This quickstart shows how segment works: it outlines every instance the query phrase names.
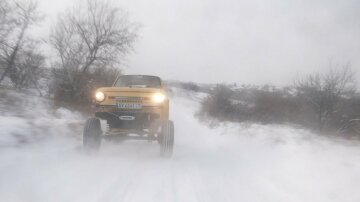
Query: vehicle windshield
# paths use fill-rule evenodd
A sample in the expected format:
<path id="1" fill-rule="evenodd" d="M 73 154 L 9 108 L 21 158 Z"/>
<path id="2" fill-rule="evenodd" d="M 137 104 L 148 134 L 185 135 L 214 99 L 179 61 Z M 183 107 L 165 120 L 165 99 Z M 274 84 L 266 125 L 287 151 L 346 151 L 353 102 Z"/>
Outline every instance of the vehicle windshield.
<path id="1" fill-rule="evenodd" d="M 161 81 L 159 77 L 153 76 L 133 75 L 123 75 L 125 76 L 120 76 L 114 86 L 117 87 L 121 87 L 140 88 L 160 88 L 161 86 Z"/>

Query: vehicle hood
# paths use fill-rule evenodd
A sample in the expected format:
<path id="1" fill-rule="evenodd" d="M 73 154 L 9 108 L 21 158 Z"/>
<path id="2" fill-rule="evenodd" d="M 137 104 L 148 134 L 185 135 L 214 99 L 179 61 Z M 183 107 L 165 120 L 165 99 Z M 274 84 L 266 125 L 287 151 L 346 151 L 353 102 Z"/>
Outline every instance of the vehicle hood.
<path id="1" fill-rule="evenodd" d="M 157 88 L 139 88 L 121 87 L 105 87 L 97 89 L 97 91 L 106 92 L 131 92 L 148 93 L 153 93 L 162 92 L 162 90 Z"/>

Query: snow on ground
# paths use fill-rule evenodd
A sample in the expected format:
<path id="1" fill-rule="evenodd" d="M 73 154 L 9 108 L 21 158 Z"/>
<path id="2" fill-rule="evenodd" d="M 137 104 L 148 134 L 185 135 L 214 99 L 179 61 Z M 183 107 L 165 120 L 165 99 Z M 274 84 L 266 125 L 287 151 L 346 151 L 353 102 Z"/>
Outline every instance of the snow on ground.
<path id="1" fill-rule="evenodd" d="M 15 146 L 19 144 L 31 142 L 50 137 L 58 139 L 61 137 L 77 137 L 73 134 L 79 133 L 80 127 L 77 126 L 84 121 L 80 113 L 72 112 L 70 110 L 63 108 L 54 108 L 50 100 L 40 97 L 37 93 L 31 92 L 17 92 L 10 90 L 0 89 L 0 147 L 4 147 Z"/>
<path id="2" fill-rule="evenodd" d="M 316 136 L 307 131 L 284 126 L 267 126 L 252 124 L 237 125 L 233 124 L 221 125 L 213 130 L 199 123 L 193 115 L 198 107 L 198 102 L 188 98 L 192 95 L 175 92 L 178 96 L 172 98 L 171 115 L 176 128 L 175 152 L 172 159 L 163 159 L 158 156 L 159 146 L 155 143 L 132 141 L 120 143 L 105 142 L 98 155 L 87 155 L 81 152 L 81 135 L 74 131 L 63 122 L 74 122 L 79 116 L 63 109 L 66 113 L 56 116 L 45 111 L 42 117 L 31 116 L 27 117 L 12 116 L 1 112 L 0 131 L 1 145 L 14 142 L 5 140 L 17 130 L 23 133 L 31 129 L 41 134 L 41 130 L 36 127 L 43 126 L 38 119 L 45 119 L 52 129 L 45 127 L 45 131 L 50 132 L 52 138 L 17 146 L 0 146 L 0 200 L 9 202 L 28 201 L 32 202 L 47 201 L 101 202 L 105 201 L 190 202 L 246 201 L 259 202 L 335 201 L 360 201 L 360 146 L 355 143 L 331 140 Z M 59 134 L 57 139 L 57 132 L 62 133 L 73 133 L 73 135 Z M 36 120 L 29 124 L 29 120 Z"/>

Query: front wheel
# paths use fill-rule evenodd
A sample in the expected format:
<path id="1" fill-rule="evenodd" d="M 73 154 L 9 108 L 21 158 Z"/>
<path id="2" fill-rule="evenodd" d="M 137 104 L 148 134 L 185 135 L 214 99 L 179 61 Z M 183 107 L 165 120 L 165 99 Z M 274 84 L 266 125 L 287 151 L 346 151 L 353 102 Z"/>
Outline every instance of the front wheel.
<path id="1" fill-rule="evenodd" d="M 95 151 L 99 150 L 101 143 L 102 136 L 102 132 L 101 127 L 100 120 L 96 118 L 90 118 L 86 121 L 83 134 L 83 146 L 86 151 Z"/>
<path id="2" fill-rule="evenodd" d="M 171 157 L 173 153 L 174 139 L 174 124 L 171 120 L 167 121 L 162 124 L 160 138 L 160 155 L 163 157 L 169 158 Z"/>

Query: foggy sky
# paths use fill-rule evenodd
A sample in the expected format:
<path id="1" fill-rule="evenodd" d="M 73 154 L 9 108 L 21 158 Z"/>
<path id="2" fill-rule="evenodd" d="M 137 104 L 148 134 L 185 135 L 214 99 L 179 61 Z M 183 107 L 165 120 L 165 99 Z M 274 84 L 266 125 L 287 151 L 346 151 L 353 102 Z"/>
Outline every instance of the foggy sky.
<path id="1" fill-rule="evenodd" d="M 115 2 L 129 12 L 131 19 L 141 23 L 140 36 L 135 46 L 135 52 L 129 55 L 125 68 L 126 73 L 159 75 L 167 79 L 177 79 L 185 81 L 206 82 L 231 82 L 258 84 L 270 83 L 276 85 L 282 85 L 291 84 L 293 79 L 300 75 L 324 70 L 331 64 L 341 66 L 349 62 L 360 80 L 360 1 L 354 0 L 341 1 L 335 0 L 295 0 L 291 1 L 275 0 L 183 0 L 179 1 L 165 0 L 124 0 Z M 56 15 L 72 4 L 70 0 L 57 1 L 53 0 L 40 0 L 41 9 L 48 17 L 44 24 L 48 26 L 54 23 Z"/>

